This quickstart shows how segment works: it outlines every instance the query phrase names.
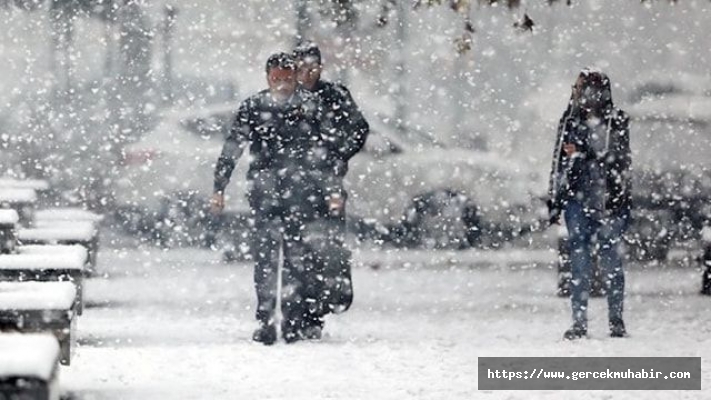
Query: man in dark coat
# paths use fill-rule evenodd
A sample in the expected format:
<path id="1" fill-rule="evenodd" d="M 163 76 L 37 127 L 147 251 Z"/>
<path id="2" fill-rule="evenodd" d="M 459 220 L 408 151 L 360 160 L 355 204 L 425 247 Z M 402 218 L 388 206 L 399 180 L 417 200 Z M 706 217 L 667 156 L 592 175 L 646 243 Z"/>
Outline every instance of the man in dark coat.
<path id="1" fill-rule="evenodd" d="M 322 59 L 320 50 L 314 43 L 306 42 L 296 48 L 294 54 L 298 68 L 298 80 L 301 86 L 317 96 L 320 100 L 322 120 L 322 138 L 313 143 L 314 151 L 320 155 L 320 162 L 313 172 L 314 181 L 318 183 L 315 194 L 317 198 L 322 199 L 321 207 L 317 207 L 305 231 L 305 239 L 310 245 L 310 256 L 314 266 L 323 278 L 319 304 L 313 305 L 317 311 L 313 314 L 321 316 L 311 321 L 312 326 L 323 327 L 323 316 L 329 313 L 338 313 L 346 311 L 352 303 L 353 291 L 351 276 L 351 254 L 344 244 L 346 221 L 346 204 L 347 194 L 343 187 L 343 179 L 348 169 L 348 163 L 363 147 L 369 132 L 369 126 L 346 87 L 321 79 Z"/>
<path id="2" fill-rule="evenodd" d="M 319 97 L 323 108 L 324 128 L 328 135 L 323 145 L 329 151 L 328 155 L 329 163 L 324 164 L 324 167 L 330 167 L 336 175 L 342 177 L 346 174 L 348 161 L 362 149 L 367 139 L 370 129 L 368 124 L 349 91 L 345 86 L 322 79 L 321 75 L 323 67 L 320 48 L 311 42 L 306 42 L 294 49 L 294 55 L 298 68 L 297 78 L 301 87 L 313 93 Z"/>
<path id="3" fill-rule="evenodd" d="M 282 280 L 282 334 L 287 342 L 320 337 L 320 330 L 314 333 L 304 322 L 318 317 L 308 315 L 314 311 L 310 305 L 316 302 L 318 282 L 317 274 L 306 265 L 302 231 L 305 217 L 311 214 L 313 198 L 309 194 L 310 171 L 317 167 L 317 156 L 313 151 L 312 142 L 320 136 L 320 107 L 317 97 L 297 87 L 296 66 L 292 55 L 277 52 L 267 60 L 266 71 L 269 88 L 245 100 L 240 106 L 215 168 L 214 194 L 211 201 L 213 213 L 219 213 L 224 207 L 224 192 L 237 161 L 248 146 L 251 160 L 247 178 L 250 184 L 248 196 L 251 210 L 251 253 L 255 263 L 254 277 L 257 299 L 256 317 L 261 326 L 253 334 L 253 340 L 269 345 L 276 341 L 277 335 L 274 321 L 276 304 L 279 250 L 283 250 L 284 266 Z"/>
<path id="4" fill-rule="evenodd" d="M 612 101 L 610 79 L 601 72 L 586 69 L 581 72 L 574 86 L 570 103 L 560 122 L 554 154 L 549 191 L 550 198 L 549 205 L 551 222 L 557 223 L 563 213 L 569 234 L 572 280 L 571 295 L 573 326 L 564 333 L 565 339 L 576 339 L 587 335 L 587 313 L 593 257 L 596 252 L 603 271 L 608 280 L 609 334 L 614 337 L 626 336 L 626 331 L 622 317 L 624 293 L 624 274 L 620 249 L 622 235 L 629 225 L 631 206 L 631 185 L 630 178 L 631 156 L 629 144 L 629 118 L 622 110 L 615 108 Z"/>

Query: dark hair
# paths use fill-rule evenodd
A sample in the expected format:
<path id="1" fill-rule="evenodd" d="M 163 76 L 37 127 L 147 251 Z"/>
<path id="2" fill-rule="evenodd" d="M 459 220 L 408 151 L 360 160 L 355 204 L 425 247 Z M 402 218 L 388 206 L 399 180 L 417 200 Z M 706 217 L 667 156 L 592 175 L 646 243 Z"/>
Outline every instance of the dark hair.
<path id="1" fill-rule="evenodd" d="M 293 52 L 293 57 L 298 61 L 303 61 L 309 58 L 321 65 L 322 61 L 321 51 L 318 46 L 314 43 L 310 41 L 305 41 L 307 42 L 303 42 L 296 47 Z"/>
<path id="2" fill-rule="evenodd" d="M 276 68 L 290 70 L 296 70 L 296 66 L 294 58 L 290 55 L 284 52 L 280 52 L 272 55 L 267 60 L 265 69 L 267 73 Z"/>

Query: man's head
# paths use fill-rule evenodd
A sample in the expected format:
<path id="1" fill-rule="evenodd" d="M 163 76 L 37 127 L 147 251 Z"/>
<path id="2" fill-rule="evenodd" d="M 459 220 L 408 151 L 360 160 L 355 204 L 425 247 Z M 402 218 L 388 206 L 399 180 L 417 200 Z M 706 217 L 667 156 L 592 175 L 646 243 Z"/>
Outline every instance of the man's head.
<path id="1" fill-rule="evenodd" d="M 292 56 L 286 53 L 276 53 L 269 57 L 266 64 L 266 71 L 268 84 L 271 95 L 276 101 L 281 102 L 285 101 L 295 92 L 297 84 L 296 73 L 296 65 Z"/>
<path id="2" fill-rule="evenodd" d="M 322 63 L 321 52 L 317 45 L 312 42 L 305 42 L 296 47 L 293 53 L 297 64 L 297 78 L 299 83 L 308 90 L 313 90 L 318 82 L 322 71 Z"/>
<path id="3" fill-rule="evenodd" d="M 606 108 L 612 105 L 611 91 L 611 87 L 609 79 L 604 73 L 595 70 L 585 69 L 580 74 L 573 88 L 573 97 L 577 105 L 586 111 L 596 113 L 601 112 Z"/>

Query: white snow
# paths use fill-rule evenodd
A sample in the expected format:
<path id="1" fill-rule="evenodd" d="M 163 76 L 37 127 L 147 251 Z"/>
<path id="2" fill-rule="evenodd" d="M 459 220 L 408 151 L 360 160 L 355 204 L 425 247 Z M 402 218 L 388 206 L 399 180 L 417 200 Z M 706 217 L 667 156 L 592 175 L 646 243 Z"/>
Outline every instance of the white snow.
<path id="1" fill-rule="evenodd" d="M 40 223 L 40 227 L 23 229 L 18 230 L 18 240 L 30 242 L 38 242 L 55 243 L 61 241 L 89 241 L 93 239 L 97 233 L 96 227 L 92 222 L 80 221 L 69 223 L 62 221 L 56 221 L 52 223 L 46 222 Z"/>
<path id="2" fill-rule="evenodd" d="M 59 345 L 55 337 L 49 334 L 30 334 L 0 333 L 0 379 L 14 377 L 30 377 L 48 381 L 54 377 L 59 357 Z"/>
<path id="3" fill-rule="evenodd" d="M 73 249 L 71 250 L 60 249 L 60 246 L 53 247 L 43 250 L 32 250 L 26 251 L 22 250 L 24 246 L 19 246 L 19 254 L 10 254 L 0 256 L 0 269 L 26 269 L 31 270 L 54 269 L 83 269 L 86 259 L 86 252 L 81 252 Z"/>
<path id="4" fill-rule="evenodd" d="M 67 282 L 0 282 L 0 310 L 67 310 L 71 309 L 76 297 L 76 289 L 73 283 Z"/>
<path id="5" fill-rule="evenodd" d="M 557 253 L 551 249 L 530 250 L 511 248 L 504 251 L 475 249 L 460 251 L 399 250 L 395 249 L 384 250 L 356 248 L 353 252 L 354 259 L 362 265 L 376 268 L 384 266 L 397 267 L 418 267 L 433 266 L 437 267 L 446 266 L 459 266 L 472 267 L 518 265 L 549 265 L 557 260 Z"/>
<path id="6" fill-rule="evenodd" d="M 49 208 L 36 211 L 34 217 L 36 221 L 88 221 L 97 223 L 103 220 L 103 216 L 93 212 L 79 208 L 67 207 L 69 208 Z"/>
<path id="7" fill-rule="evenodd" d="M 17 254 L 29 256 L 41 256 L 45 258 L 51 257 L 53 265 L 57 263 L 54 261 L 58 258 L 71 260 L 72 265 L 79 265 L 80 261 L 86 262 L 88 256 L 88 252 L 87 248 L 81 245 L 24 245 L 17 247 Z"/>
<path id="8" fill-rule="evenodd" d="M 37 191 L 43 191 L 49 189 L 49 184 L 47 181 L 38 179 L 22 179 L 4 178 L 0 178 L 0 188 L 30 189 Z"/>
<path id="9" fill-rule="evenodd" d="M 35 190 L 31 189 L 21 188 L 6 188 L 0 187 L 0 203 L 8 203 L 12 204 L 21 203 L 35 203 L 37 199 L 36 195 Z"/>
<path id="10" fill-rule="evenodd" d="M 19 222 L 19 218 L 18 214 L 16 210 L 8 209 L 0 209 L 0 225 L 15 225 Z"/>
<path id="11" fill-rule="evenodd" d="M 657 99 L 650 99 L 637 104 L 630 105 L 627 110 L 631 116 L 641 119 L 666 120 L 683 121 L 695 121 L 707 124 L 711 121 L 711 97 L 705 96 L 672 95 Z"/>
<path id="12" fill-rule="evenodd" d="M 102 398 L 199 399 L 257 398 L 262 399 L 428 399 L 467 400 L 483 396 L 494 399 L 528 398 L 570 399 L 570 392 L 478 392 L 477 387 L 477 356 L 701 356 L 703 372 L 711 369 L 711 302 L 696 294 L 701 280 L 698 271 L 677 268 L 655 269 L 627 268 L 626 320 L 631 336 L 620 341 L 606 337 L 606 302 L 597 298 L 591 301 L 591 339 L 571 343 L 560 339 L 570 323 L 569 300 L 555 297 L 556 271 L 546 267 L 511 267 L 506 263 L 474 268 L 466 264 L 435 264 L 405 266 L 409 259 L 420 259 L 423 264 L 438 259 L 439 255 L 401 252 L 383 259 L 379 269 L 366 268 L 377 253 L 362 251 L 356 253 L 357 266 L 354 271 L 355 301 L 351 311 L 326 320 L 325 338 L 320 342 L 287 345 L 282 342 L 268 348 L 249 340 L 256 325 L 253 316 L 255 304 L 251 264 L 220 264 L 219 253 L 191 249 L 166 251 L 140 248 L 102 252 L 104 267 L 111 278 L 90 280 L 86 285 L 85 299 L 96 306 L 85 310 L 78 340 L 81 345 L 62 381 L 63 391 L 79 396 L 100 393 Z M 668 399 L 669 392 L 591 392 L 575 392 L 575 399 Z M 672 396 L 679 399 L 707 399 L 710 393 L 711 375 L 702 374 L 702 391 L 674 392 Z"/>

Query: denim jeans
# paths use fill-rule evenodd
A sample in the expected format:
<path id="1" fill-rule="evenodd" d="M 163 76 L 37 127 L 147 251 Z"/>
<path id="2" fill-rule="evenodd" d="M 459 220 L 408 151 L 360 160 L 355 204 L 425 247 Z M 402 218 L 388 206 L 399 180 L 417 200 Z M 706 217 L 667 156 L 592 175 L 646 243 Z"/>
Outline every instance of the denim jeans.
<path id="1" fill-rule="evenodd" d="M 566 206 L 564 215 L 569 235 L 571 271 L 572 275 L 571 294 L 572 316 L 575 324 L 587 328 L 587 315 L 591 276 L 593 268 L 593 255 L 597 252 L 599 265 L 606 278 L 609 319 L 622 318 L 625 280 L 620 246 L 623 234 L 629 225 L 629 212 L 619 215 L 597 218 L 579 202 L 572 199 Z"/>

